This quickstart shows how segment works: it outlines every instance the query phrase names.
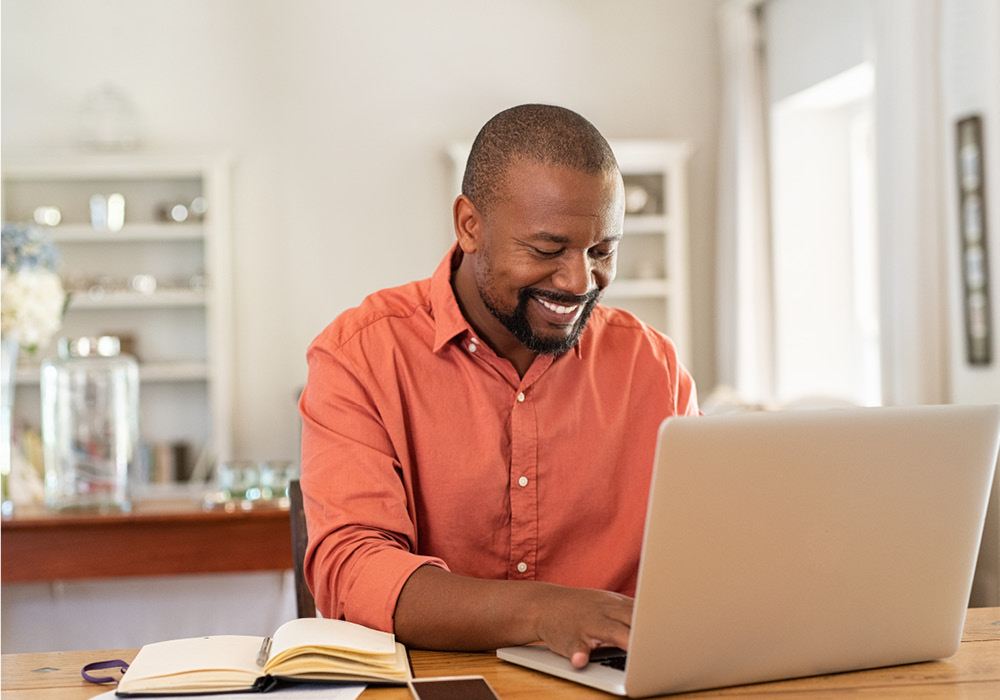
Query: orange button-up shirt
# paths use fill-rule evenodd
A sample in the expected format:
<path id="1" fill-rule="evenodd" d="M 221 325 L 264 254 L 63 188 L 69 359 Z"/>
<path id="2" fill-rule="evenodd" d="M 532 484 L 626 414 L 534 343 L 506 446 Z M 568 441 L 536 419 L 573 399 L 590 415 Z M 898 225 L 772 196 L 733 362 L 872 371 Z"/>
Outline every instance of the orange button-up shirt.
<path id="1" fill-rule="evenodd" d="M 391 631 L 399 592 L 414 569 L 429 563 L 472 577 L 540 581 L 634 594 L 651 472 L 659 424 L 669 415 L 698 413 L 695 386 L 670 340 L 625 312 L 597 305 L 575 349 L 559 357 L 538 355 L 524 377 L 482 342 L 461 313 L 449 279 L 462 254 L 454 247 L 430 279 L 371 294 L 359 307 L 343 313 L 314 340 L 308 351 L 309 377 L 299 405 L 303 419 L 302 480 L 309 537 L 305 566 L 321 614 Z"/>

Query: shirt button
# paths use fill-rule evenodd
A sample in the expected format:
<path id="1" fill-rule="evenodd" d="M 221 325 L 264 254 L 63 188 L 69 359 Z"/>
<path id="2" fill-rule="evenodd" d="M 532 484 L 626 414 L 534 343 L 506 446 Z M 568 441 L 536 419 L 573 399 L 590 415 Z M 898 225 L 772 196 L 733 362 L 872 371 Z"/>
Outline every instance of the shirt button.
<path id="1" fill-rule="evenodd" d="M 524 562 L 519 562 L 516 567 L 518 572 L 520 573 L 524 573 L 528 570 L 528 565 Z"/>
<path id="2" fill-rule="evenodd" d="M 525 396 L 523 392 L 522 392 L 518 394 L 517 398 L 518 402 L 522 402 L 525 400 Z"/>
<path id="3" fill-rule="evenodd" d="M 523 487 L 527 486 L 529 481 L 527 477 L 523 476 L 521 476 L 518 480 L 518 482 L 517 482 L 519 486 Z"/>
<path id="4" fill-rule="evenodd" d="M 470 343 L 468 347 L 468 350 L 473 353 L 475 353 L 477 349 L 477 347 L 474 343 Z"/>

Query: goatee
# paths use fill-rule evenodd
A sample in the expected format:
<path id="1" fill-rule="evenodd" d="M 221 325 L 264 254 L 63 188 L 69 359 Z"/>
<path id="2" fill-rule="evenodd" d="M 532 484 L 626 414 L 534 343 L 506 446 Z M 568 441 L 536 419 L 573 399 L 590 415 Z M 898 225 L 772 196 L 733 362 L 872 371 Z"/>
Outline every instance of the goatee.
<path id="1" fill-rule="evenodd" d="M 535 353 L 559 356 L 573 348 L 577 343 L 586 325 L 588 319 L 601 296 L 601 290 L 595 289 L 582 296 L 555 293 L 548 291 L 523 288 L 518 292 L 518 304 L 510 314 L 503 313 L 488 295 L 480 289 L 480 294 L 487 309 L 528 349 Z M 583 305 L 569 335 L 547 339 L 535 333 L 528 318 L 528 304 L 534 297 L 565 306 Z"/>

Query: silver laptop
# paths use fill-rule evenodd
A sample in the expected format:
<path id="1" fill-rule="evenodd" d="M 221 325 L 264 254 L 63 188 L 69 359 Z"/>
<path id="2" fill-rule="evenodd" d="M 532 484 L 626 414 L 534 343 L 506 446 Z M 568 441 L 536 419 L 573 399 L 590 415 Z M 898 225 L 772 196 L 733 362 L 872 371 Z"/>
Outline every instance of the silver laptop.
<path id="1" fill-rule="evenodd" d="M 1000 406 L 935 406 L 931 407 L 811 410 L 667 419 L 660 429 L 627 658 L 621 671 L 593 661 L 581 671 L 541 645 L 498 649 L 499 658 L 620 695 L 639 697 L 939 659 L 953 655 L 960 641 L 1000 442 Z"/>

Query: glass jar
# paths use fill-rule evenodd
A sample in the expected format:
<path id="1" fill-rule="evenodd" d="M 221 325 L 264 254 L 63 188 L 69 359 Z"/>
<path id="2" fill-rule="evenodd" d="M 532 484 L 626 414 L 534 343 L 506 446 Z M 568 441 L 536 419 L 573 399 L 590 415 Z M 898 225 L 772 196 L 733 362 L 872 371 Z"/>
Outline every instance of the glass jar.
<path id="1" fill-rule="evenodd" d="M 272 501 L 279 505 L 287 505 L 289 496 L 288 490 L 290 481 L 299 478 L 299 468 L 290 460 L 263 460 L 259 464 L 262 498 L 266 501 Z"/>
<path id="2" fill-rule="evenodd" d="M 120 354 L 120 340 L 112 335 L 95 338 L 59 339 L 59 357 L 44 360 L 41 371 L 42 435 L 44 452 L 46 505 L 58 509 L 87 508 L 128 510 L 130 506 L 129 489 L 129 474 L 138 455 L 139 397 L 138 365 L 132 356 Z"/>

